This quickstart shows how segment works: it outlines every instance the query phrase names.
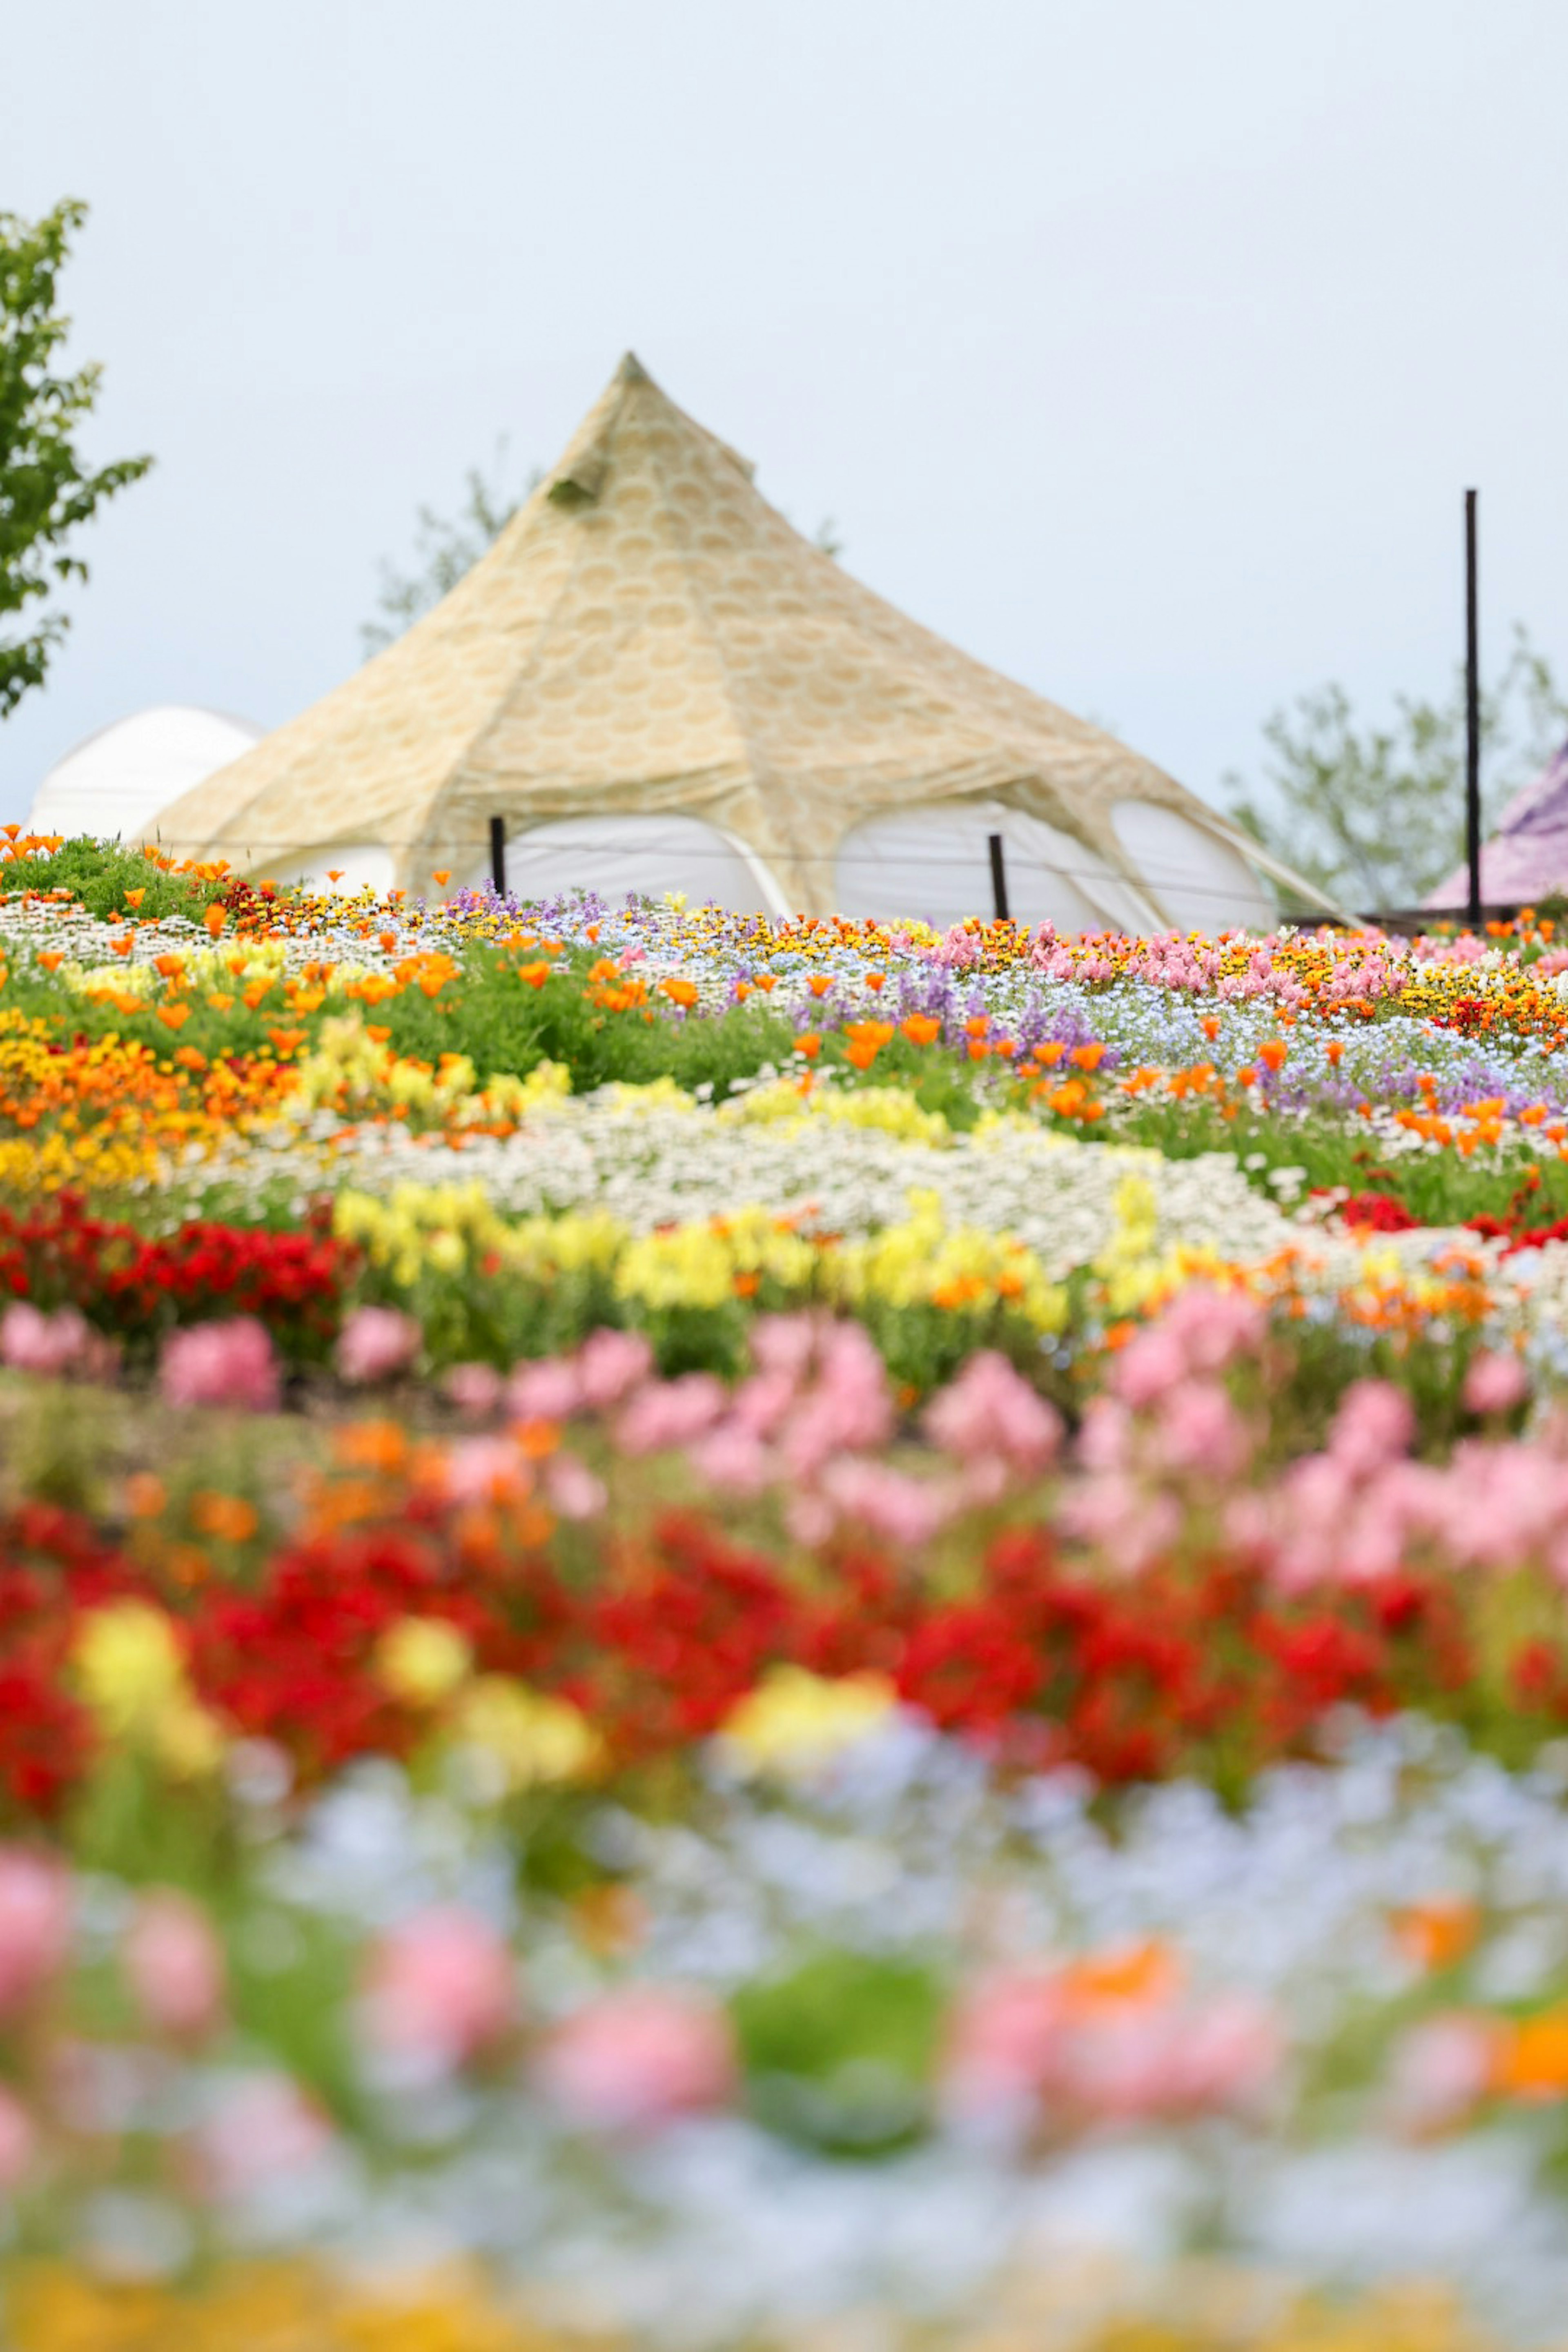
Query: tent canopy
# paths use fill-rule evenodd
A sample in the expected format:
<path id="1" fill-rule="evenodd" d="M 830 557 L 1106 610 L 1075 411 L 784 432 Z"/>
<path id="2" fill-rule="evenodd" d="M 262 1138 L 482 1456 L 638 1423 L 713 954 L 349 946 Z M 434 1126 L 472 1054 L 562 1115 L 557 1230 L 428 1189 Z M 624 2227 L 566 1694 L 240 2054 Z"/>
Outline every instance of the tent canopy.
<path id="1" fill-rule="evenodd" d="M 1496 832 L 1481 845 L 1481 897 L 1489 906 L 1534 904 L 1555 891 L 1568 890 L 1568 745 L 1566 741 L 1538 776 L 1518 793 L 1503 813 Z M 1468 892 L 1468 866 L 1459 866 L 1424 902 L 1428 908 L 1453 910 L 1465 906 Z"/>
<path id="2" fill-rule="evenodd" d="M 165 810 L 158 827 L 164 845 L 278 877 L 378 857 L 388 880 L 418 888 L 434 870 L 486 871 L 489 819 L 503 818 L 520 884 L 532 846 L 571 838 L 592 879 L 594 844 L 616 843 L 627 880 L 688 856 L 692 896 L 707 897 L 699 838 L 731 863 L 726 892 L 751 889 L 751 904 L 823 912 L 894 883 L 896 869 L 947 866 L 957 817 L 1005 832 L 1011 865 L 1055 872 L 1095 920 L 1136 929 L 1169 919 L 1193 871 L 1237 903 L 1226 920 L 1258 920 L 1268 905 L 1244 859 L 1268 866 L 1255 845 L 1160 770 L 1103 732 L 969 658 L 889 606 L 797 534 L 753 488 L 749 464 L 675 406 L 629 353 L 558 463 L 487 553 L 438 606 L 335 691 Z M 921 912 L 918 907 L 884 888 L 881 913 Z"/>

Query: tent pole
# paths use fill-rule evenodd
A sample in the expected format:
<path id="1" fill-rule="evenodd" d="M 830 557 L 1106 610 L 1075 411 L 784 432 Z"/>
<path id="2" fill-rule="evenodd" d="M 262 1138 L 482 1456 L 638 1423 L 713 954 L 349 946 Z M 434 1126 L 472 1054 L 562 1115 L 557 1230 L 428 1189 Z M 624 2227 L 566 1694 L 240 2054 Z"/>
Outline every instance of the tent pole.
<path id="1" fill-rule="evenodd" d="M 1009 919 L 1009 912 L 1005 862 L 1003 835 L 997 832 L 988 835 L 988 843 L 995 920 L 1002 921 Z"/>
<path id="2" fill-rule="evenodd" d="M 1481 918 L 1481 837 L 1479 777 L 1479 743 L 1480 740 L 1478 624 L 1477 495 L 1474 488 L 1466 491 L 1466 612 L 1467 632 L 1466 680 L 1467 715 L 1466 791 L 1466 827 L 1468 889 L 1468 919 L 1472 930 L 1479 929 Z"/>
<path id="3" fill-rule="evenodd" d="M 497 896 L 504 898 L 506 890 L 505 830 L 503 818 L 495 814 L 489 820 L 491 874 L 493 887 Z"/>

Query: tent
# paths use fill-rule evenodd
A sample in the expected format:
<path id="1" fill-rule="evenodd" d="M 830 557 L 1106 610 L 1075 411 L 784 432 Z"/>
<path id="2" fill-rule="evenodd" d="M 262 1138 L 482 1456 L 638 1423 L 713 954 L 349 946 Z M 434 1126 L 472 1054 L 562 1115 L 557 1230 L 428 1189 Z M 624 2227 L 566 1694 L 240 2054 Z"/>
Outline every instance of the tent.
<path id="1" fill-rule="evenodd" d="M 1538 776 L 1514 797 L 1504 812 L 1495 833 L 1483 844 L 1481 854 L 1481 898 L 1487 906 L 1535 904 L 1553 892 L 1568 890 L 1568 745 L 1566 741 Z M 1423 903 L 1429 908 L 1453 911 L 1465 908 L 1468 894 L 1468 866 L 1459 866 Z"/>
<path id="2" fill-rule="evenodd" d="M 505 823 L 509 887 L 536 897 L 578 882 L 607 895 L 676 887 L 741 908 L 920 915 L 941 923 L 992 906 L 987 835 L 1002 835 L 1012 912 L 1068 929 L 1267 922 L 1258 847 L 1156 767 L 1100 730 L 963 656 L 859 584 L 760 497 L 749 464 L 676 407 L 629 353 L 556 465 L 487 553 L 438 606 L 335 691 L 163 813 L 163 845 L 283 881 L 340 868 L 347 880 L 423 889 L 435 871 L 474 881 L 488 872 L 490 820 Z"/>
<path id="3" fill-rule="evenodd" d="M 157 705 L 103 727 L 66 753 L 46 774 L 36 796 L 28 821 L 29 830 L 47 835 L 119 836 L 127 843 L 141 841 L 166 805 L 244 754 L 262 739 L 262 730 L 246 721 L 195 706 Z"/>

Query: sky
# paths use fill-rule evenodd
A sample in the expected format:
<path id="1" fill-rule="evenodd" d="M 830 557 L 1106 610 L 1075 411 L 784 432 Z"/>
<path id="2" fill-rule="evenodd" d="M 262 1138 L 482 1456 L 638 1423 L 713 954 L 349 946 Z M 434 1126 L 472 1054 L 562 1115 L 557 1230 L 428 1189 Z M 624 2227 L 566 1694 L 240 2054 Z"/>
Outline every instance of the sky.
<path id="1" fill-rule="evenodd" d="M 21 817 L 47 766 L 91 730 L 156 701 L 204 703 L 272 726 L 301 710 L 357 665 L 384 557 L 407 562 L 420 503 L 448 510 L 504 440 L 512 475 L 552 462 L 629 346 L 679 404 L 756 462 L 759 488 L 805 530 L 832 516 L 851 572 L 969 652 L 1105 725 L 1210 799 L 1258 768 L 1268 712 L 1331 677 L 1373 715 L 1397 692 L 1442 693 L 1462 649 L 1462 491 L 1479 487 L 1484 663 L 1500 666 L 1516 618 L 1568 675 L 1568 9 L 1558 0 L 597 0 L 592 7 L 490 0 L 270 0 L 264 10 L 188 0 L 1 0 L 0 208 L 33 216 L 68 193 L 92 207 L 65 282 L 74 357 L 104 362 L 104 393 L 84 444 L 97 461 L 150 450 L 157 466 L 82 535 L 92 575 L 49 683 L 0 726 L 0 814 Z"/>

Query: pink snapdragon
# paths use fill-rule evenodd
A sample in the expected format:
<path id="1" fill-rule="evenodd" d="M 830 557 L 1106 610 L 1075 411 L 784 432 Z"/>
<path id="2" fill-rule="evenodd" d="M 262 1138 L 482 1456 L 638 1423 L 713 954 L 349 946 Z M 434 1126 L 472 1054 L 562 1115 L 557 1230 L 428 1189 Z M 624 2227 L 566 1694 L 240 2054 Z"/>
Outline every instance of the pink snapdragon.
<path id="1" fill-rule="evenodd" d="M 203 2041 L 215 2032 L 223 2016 L 226 1979 L 223 1954 L 206 1914 L 192 1899 L 174 1889 L 156 1889 L 142 1896 L 125 1939 L 123 1953 L 126 1978 L 142 2015 L 153 2031 L 182 2041 Z"/>
<path id="2" fill-rule="evenodd" d="M 963 1461 L 994 1455 L 1025 1476 L 1039 1475 L 1058 1455 L 1064 1430 L 1060 1417 L 1000 1353 L 984 1349 L 971 1358 L 955 1380 L 933 1398 L 923 1414 L 924 1430 L 936 1444 Z"/>
<path id="3" fill-rule="evenodd" d="M 736 2061 L 728 2021 L 710 2001 L 678 1989 L 634 1986 L 603 1996 L 565 2021 L 545 2043 L 536 2064 L 539 2082 L 566 2120 L 580 2129 L 636 2136 L 727 2103 L 735 2092 Z"/>
<path id="4" fill-rule="evenodd" d="M 173 1333 L 164 1342 L 159 1364 L 159 1385 L 165 1402 L 175 1406 L 220 1406 L 258 1412 L 274 1411 L 279 1402 L 280 1375 L 268 1329 L 255 1318 L 242 1317 L 199 1325 Z"/>
<path id="5" fill-rule="evenodd" d="M 470 1910 L 454 1906 L 430 1908 L 384 1935 L 371 1956 L 366 1978 L 365 2021 L 372 2042 L 388 2053 L 446 2070 L 465 2063 L 493 2049 L 512 2030 L 518 2009 L 514 1965 L 508 1943 L 484 1918 Z"/>
<path id="6" fill-rule="evenodd" d="M 24 1846 L 0 1846 L 0 2023 L 19 2012 L 53 1979 L 63 1965 L 68 1950 L 72 1906 L 69 1881 L 57 1863 Z"/>
<path id="7" fill-rule="evenodd" d="M 375 1385 L 406 1371 L 419 1354 L 423 1335 L 418 1322 L 395 1308 L 363 1305 L 354 1309 L 346 1320 L 336 1345 L 334 1359 L 339 1376 L 353 1386 Z"/>

